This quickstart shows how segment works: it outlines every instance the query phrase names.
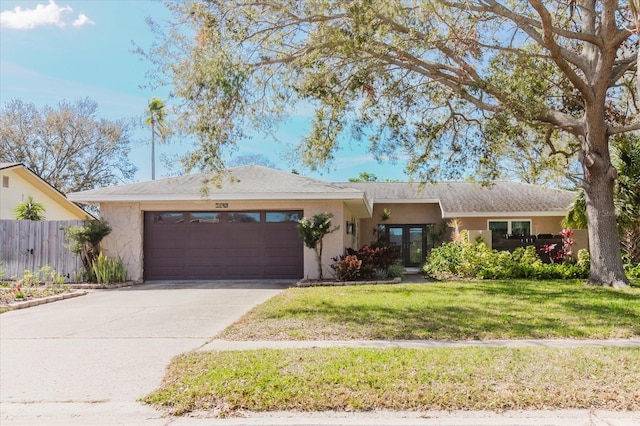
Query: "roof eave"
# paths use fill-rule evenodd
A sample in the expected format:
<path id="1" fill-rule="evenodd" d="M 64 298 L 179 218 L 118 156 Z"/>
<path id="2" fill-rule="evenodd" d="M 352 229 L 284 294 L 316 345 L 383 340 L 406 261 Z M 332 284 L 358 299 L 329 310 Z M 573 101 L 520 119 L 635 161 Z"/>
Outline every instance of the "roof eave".
<path id="1" fill-rule="evenodd" d="M 68 195 L 68 199 L 76 202 L 97 203 L 126 202 L 168 202 L 179 201 L 186 202 L 229 201 L 254 201 L 259 200 L 263 201 L 304 200 L 365 200 L 364 193 L 353 192 L 355 193 L 279 193 L 275 194 L 253 193 L 233 193 L 211 194 L 207 196 L 202 196 L 194 197 L 193 195 L 177 194 L 165 194 L 160 197 L 155 194 L 133 194 L 111 195 L 106 196 L 98 194 L 94 195 L 83 193 L 73 193 Z"/>
<path id="2" fill-rule="evenodd" d="M 563 216 L 566 214 L 566 210 L 558 210 L 552 211 L 521 211 L 499 212 L 443 212 L 443 218 L 448 219 L 459 218 L 492 217 L 500 217 L 500 218 L 529 216 L 534 217 L 552 217 Z"/>

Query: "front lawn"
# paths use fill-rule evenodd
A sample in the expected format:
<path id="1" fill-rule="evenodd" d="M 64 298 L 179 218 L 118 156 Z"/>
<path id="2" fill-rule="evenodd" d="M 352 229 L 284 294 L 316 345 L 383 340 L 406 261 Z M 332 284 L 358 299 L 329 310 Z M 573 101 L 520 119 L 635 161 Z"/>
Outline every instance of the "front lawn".
<path id="1" fill-rule="evenodd" d="M 345 411 L 392 410 L 480 410 L 581 408 L 619 410 L 640 410 L 640 348 L 584 348 L 566 349 L 522 348 L 518 349 L 469 347 L 454 349 L 362 349 L 344 348 L 191 353 L 176 358 L 170 365 L 161 388 L 145 397 L 144 401 L 164 408 L 177 415 L 196 410 L 209 410 L 220 416 L 232 415 L 239 410 L 262 411 L 296 410 L 301 411 L 341 410 Z"/>
<path id="2" fill-rule="evenodd" d="M 552 338 L 624 338 L 640 336 L 640 288 L 618 289 L 585 287 L 582 280 L 554 281 L 505 280 L 501 281 L 463 281 L 371 286 L 291 288 L 254 309 L 218 337 L 231 340 L 329 340 L 450 339 L 454 340 Z"/>

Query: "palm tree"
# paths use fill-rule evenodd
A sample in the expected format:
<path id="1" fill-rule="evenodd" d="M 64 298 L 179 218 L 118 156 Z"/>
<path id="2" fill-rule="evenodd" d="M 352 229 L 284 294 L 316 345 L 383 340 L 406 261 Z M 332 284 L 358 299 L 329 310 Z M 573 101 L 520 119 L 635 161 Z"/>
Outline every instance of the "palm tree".
<path id="1" fill-rule="evenodd" d="M 163 141 L 165 138 L 167 133 L 167 129 L 164 121 L 166 114 L 164 101 L 154 96 L 149 103 L 146 112 L 146 117 L 145 122 L 151 126 L 152 140 L 151 138 L 152 150 L 151 154 L 152 160 L 152 180 L 155 180 L 155 140 L 156 136 L 160 137 Z"/>
<path id="2" fill-rule="evenodd" d="M 31 197 L 33 196 L 29 196 L 26 200 L 18 204 L 14 209 L 15 216 L 17 220 L 22 220 L 41 221 L 45 220 L 45 206 L 43 203 L 37 202 Z"/>

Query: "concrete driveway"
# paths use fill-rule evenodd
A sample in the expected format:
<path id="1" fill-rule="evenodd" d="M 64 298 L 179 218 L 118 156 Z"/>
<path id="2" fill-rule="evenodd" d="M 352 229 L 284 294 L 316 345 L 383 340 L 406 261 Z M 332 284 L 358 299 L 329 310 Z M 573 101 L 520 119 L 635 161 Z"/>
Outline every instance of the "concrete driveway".
<path id="1" fill-rule="evenodd" d="M 50 425 L 131 424 L 162 425 L 172 422 L 161 413 L 136 401 L 159 385 L 166 366 L 174 356 L 200 347 L 254 306 L 263 302 L 293 283 L 283 282 L 225 282 L 199 283 L 152 283 L 122 289 L 97 291 L 81 297 L 11 312 L 0 314 L 0 425 Z"/>

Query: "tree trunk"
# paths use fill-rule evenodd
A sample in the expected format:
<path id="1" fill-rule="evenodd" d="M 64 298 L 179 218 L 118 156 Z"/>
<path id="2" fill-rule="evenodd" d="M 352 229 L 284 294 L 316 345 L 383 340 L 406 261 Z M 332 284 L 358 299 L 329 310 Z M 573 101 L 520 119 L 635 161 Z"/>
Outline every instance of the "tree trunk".
<path id="1" fill-rule="evenodd" d="M 621 246 L 617 226 L 617 221 L 614 203 L 614 182 L 617 176 L 617 172 L 610 161 L 608 138 L 606 124 L 595 119 L 589 120 L 589 110 L 587 116 L 587 130 L 586 135 L 582 141 L 582 162 L 584 174 L 583 182 L 587 209 L 589 244 L 591 263 L 590 273 L 587 283 L 592 285 L 607 286 L 618 288 L 629 286 L 629 282 L 624 272 L 621 254 Z"/>
<path id="2" fill-rule="evenodd" d="M 151 125 L 152 132 L 151 153 L 151 160 L 152 176 L 152 180 L 155 180 L 155 124 L 153 119 L 152 118 Z"/>
<path id="3" fill-rule="evenodd" d="M 322 281 L 323 279 L 322 257 L 323 247 L 322 240 L 320 240 L 317 245 L 315 249 L 316 253 L 316 257 L 318 268 L 318 280 Z"/>

